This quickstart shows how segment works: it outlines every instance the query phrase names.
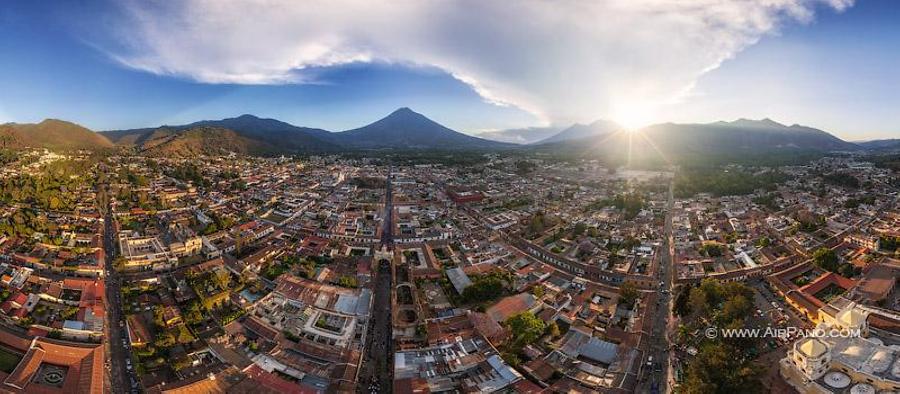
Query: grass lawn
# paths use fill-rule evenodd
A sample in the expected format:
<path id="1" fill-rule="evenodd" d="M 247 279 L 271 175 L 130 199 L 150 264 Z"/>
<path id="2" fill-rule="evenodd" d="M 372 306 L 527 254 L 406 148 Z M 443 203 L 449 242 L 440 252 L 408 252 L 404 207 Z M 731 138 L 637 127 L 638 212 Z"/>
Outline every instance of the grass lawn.
<path id="1" fill-rule="evenodd" d="M 1 347 L 0 348 L 0 370 L 10 374 L 21 360 L 23 356 L 19 355 Z"/>

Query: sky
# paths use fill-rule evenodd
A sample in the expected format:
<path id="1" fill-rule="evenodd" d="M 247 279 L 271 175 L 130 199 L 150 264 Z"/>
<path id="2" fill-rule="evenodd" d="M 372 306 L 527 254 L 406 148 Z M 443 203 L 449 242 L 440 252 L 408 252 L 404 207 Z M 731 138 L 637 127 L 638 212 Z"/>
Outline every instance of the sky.
<path id="1" fill-rule="evenodd" d="M 475 134 L 482 131 L 610 119 L 632 128 L 660 122 L 702 122 L 767 117 L 786 124 L 796 123 L 820 128 L 848 140 L 900 138 L 900 1 L 882 0 L 703 0 L 505 1 L 501 0 L 417 1 L 342 0 L 301 2 L 284 0 L 85 1 L 81 2 L 8 0 L 0 8 L 0 122 L 37 122 L 45 118 L 67 119 L 95 130 L 134 128 L 232 117 L 247 113 L 335 131 L 362 126 L 404 105 L 459 131 Z"/>

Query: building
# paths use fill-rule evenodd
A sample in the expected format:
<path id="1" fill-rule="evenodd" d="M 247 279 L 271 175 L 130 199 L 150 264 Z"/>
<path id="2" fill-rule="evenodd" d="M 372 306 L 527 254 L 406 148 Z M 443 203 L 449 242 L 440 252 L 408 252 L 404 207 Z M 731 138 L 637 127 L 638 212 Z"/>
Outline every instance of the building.
<path id="1" fill-rule="evenodd" d="M 504 298 L 486 310 L 485 313 L 497 322 L 503 322 L 511 317 L 520 313 L 527 312 L 537 313 L 540 309 L 541 305 L 531 293 L 522 293 L 510 296 Z"/>
<path id="2" fill-rule="evenodd" d="M 481 193 L 476 191 L 462 190 L 451 190 L 447 192 L 447 193 L 451 200 L 456 203 L 464 203 L 477 202 L 481 201 L 485 197 Z"/>
<path id="3" fill-rule="evenodd" d="M 462 295 L 464 290 L 468 287 L 472 285 L 472 281 L 464 271 L 459 267 L 456 267 L 446 270 L 447 275 L 451 283 L 458 294 Z"/>
<path id="4" fill-rule="evenodd" d="M 852 292 L 854 300 L 862 302 L 880 305 L 883 307 L 889 307 L 889 305 L 882 305 L 890 300 L 894 293 L 897 281 L 900 276 L 900 265 L 894 264 L 880 263 L 869 266 L 865 271 L 862 278 Z"/>
<path id="5" fill-rule="evenodd" d="M 29 340 L 7 331 L 0 331 L 0 341 L 7 352 L 20 352 L 21 358 L 10 373 L 0 372 L 1 385 L 0 391 L 16 393 L 104 393 L 104 353 L 102 344 L 74 343 L 38 337 Z"/>
<path id="6" fill-rule="evenodd" d="M 890 341 L 870 334 L 868 327 L 868 319 L 872 311 L 858 306 L 852 302 L 846 304 L 831 317 L 823 308 L 821 322 L 817 327 L 817 333 L 825 335 L 809 336 L 799 339 L 779 364 L 781 376 L 800 393 L 838 393 L 849 392 L 854 393 L 895 392 L 900 390 L 900 345 L 895 344 L 889 345 Z"/>
<path id="7" fill-rule="evenodd" d="M 124 231 L 119 234 L 119 250 L 126 261 L 125 266 L 141 266 L 161 264 L 177 264 L 177 256 L 173 256 L 157 237 L 151 237 L 141 236 L 136 233 Z"/>
<path id="8" fill-rule="evenodd" d="M 853 234 L 845 236 L 844 241 L 847 243 L 858 247 L 862 247 L 874 250 L 878 250 L 880 246 L 880 241 L 879 237 L 875 236 L 860 234 Z"/>

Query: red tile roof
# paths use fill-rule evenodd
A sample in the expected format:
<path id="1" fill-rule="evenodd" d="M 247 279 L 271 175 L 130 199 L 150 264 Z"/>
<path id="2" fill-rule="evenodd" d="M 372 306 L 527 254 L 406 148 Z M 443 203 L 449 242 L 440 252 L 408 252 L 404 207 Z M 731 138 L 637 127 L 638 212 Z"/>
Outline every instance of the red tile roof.
<path id="1" fill-rule="evenodd" d="M 534 306 L 535 300 L 533 296 L 529 293 L 522 293 L 504 298 L 494 305 L 487 309 L 486 313 L 498 322 L 502 322 L 506 320 L 510 317 L 519 313 L 527 311 Z"/>
<path id="2" fill-rule="evenodd" d="M 14 370 L 4 381 L 7 390 L 13 388 L 31 393 L 102 393 L 104 389 L 104 354 L 102 345 L 96 344 L 73 343 L 45 338 L 38 337 L 29 342 L 27 352 Z M 67 367 L 68 369 L 61 388 L 57 389 L 32 382 L 33 377 L 43 363 Z M 0 330 L 0 340 L 4 345 L 19 349 L 26 340 L 14 334 Z"/>
<path id="3" fill-rule="evenodd" d="M 296 384 L 281 378 L 260 368 L 255 363 L 243 371 L 248 375 L 249 379 L 268 389 L 283 393 L 308 394 L 317 394 L 317 390 Z"/>

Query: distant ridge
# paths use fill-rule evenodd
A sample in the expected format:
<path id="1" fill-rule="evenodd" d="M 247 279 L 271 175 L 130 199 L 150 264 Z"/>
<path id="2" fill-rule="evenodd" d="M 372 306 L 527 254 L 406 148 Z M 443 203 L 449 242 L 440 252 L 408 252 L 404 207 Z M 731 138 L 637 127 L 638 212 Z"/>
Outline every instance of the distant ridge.
<path id="1" fill-rule="evenodd" d="M 275 119 L 267 119 L 245 114 L 238 117 L 219 120 L 204 120 L 184 125 L 168 126 L 162 126 L 155 128 L 142 128 L 138 129 L 106 131 L 102 133 L 117 145 L 135 147 L 166 134 L 177 133 L 204 126 L 222 130 L 231 130 L 249 140 L 255 140 L 260 144 L 278 146 L 280 150 L 286 153 L 325 152 L 338 150 L 339 146 L 331 141 L 331 133 L 325 130 L 295 126 Z"/>
<path id="2" fill-rule="evenodd" d="M 192 123 L 187 127 L 210 126 L 233 130 L 248 138 L 255 139 L 273 145 L 280 145 L 289 150 L 304 151 L 333 151 L 340 148 L 335 142 L 334 133 L 322 129 L 296 126 L 276 119 L 260 118 L 253 115 L 246 114 L 237 117 L 220 120 L 209 120 Z"/>
<path id="3" fill-rule="evenodd" d="M 565 129 L 562 127 L 549 126 L 551 127 L 532 127 L 481 132 L 477 134 L 478 137 L 494 141 L 507 143 L 520 144 L 524 145 L 534 143 L 543 140 L 556 134 Z"/>
<path id="4" fill-rule="evenodd" d="M 210 126 L 198 126 L 178 131 L 167 129 L 159 130 L 153 133 L 139 145 L 140 151 L 148 156 L 161 157 L 195 157 L 201 155 L 213 155 L 233 153 L 261 155 L 276 152 L 275 148 L 263 142 L 244 137 L 233 130 Z"/>
<path id="5" fill-rule="evenodd" d="M 605 120 L 598 120 L 589 124 L 575 124 L 565 129 L 554 135 L 542 140 L 534 143 L 536 144 L 547 144 L 582 139 L 606 134 L 622 130 L 622 126 L 614 122 Z"/>
<path id="6" fill-rule="evenodd" d="M 511 145 L 470 136 L 450 129 L 422 115 L 404 107 L 373 123 L 356 129 L 335 133 L 321 129 L 295 126 L 278 120 L 246 115 L 219 120 L 206 120 L 184 125 L 124 130 L 113 130 L 102 133 L 117 145 L 145 149 L 144 145 L 173 134 L 178 134 L 200 127 L 212 127 L 208 132 L 231 130 L 242 139 L 238 145 L 225 144 L 237 149 L 240 143 L 253 145 L 240 147 L 240 151 L 252 152 L 261 151 L 274 154 L 285 153 L 325 153 L 346 150 L 391 149 L 478 149 L 507 147 Z M 223 138 L 234 139 L 234 135 L 223 134 Z"/>
<path id="7" fill-rule="evenodd" d="M 227 152 L 261 155 L 308 153 L 312 154 L 359 150 L 474 150 L 511 149 L 522 146 L 479 138 L 452 130 L 406 107 L 394 111 L 385 117 L 363 127 L 336 133 L 321 129 L 296 126 L 278 120 L 246 115 L 218 120 L 205 120 L 183 125 L 125 130 L 115 130 L 97 133 L 71 122 L 49 119 L 36 124 L 0 124 L 0 148 L 15 149 L 31 147 L 59 150 L 88 149 L 93 150 L 120 147 L 130 148 L 151 155 L 191 155 Z M 614 122 L 600 121 L 586 125 L 576 124 L 533 145 L 529 149 L 578 152 L 610 157 L 620 156 L 627 152 L 634 157 L 668 156 L 701 158 L 711 156 L 740 158 L 749 154 L 848 151 L 891 151 L 900 149 L 900 140 L 884 140 L 855 143 L 844 141 L 822 130 L 797 124 L 788 126 L 767 118 L 759 120 L 741 119 L 701 124 L 684 124 L 666 123 L 649 126 L 633 132 L 624 132 Z"/>
<path id="8" fill-rule="evenodd" d="M 856 151 L 863 149 L 858 145 L 844 141 L 822 130 L 800 125 L 787 126 L 769 119 L 755 120 L 740 119 L 730 122 L 722 121 L 704 124 L 682 124 L 668 123 L 652 125 L 632 132 L 618 131 L 607 134 L 540 145 L 541 150 L 562 150 L 625 160 L 652 160 L 670 162 L 677 162 L 685 160 L 699 160 L 710 157 L 738 159 L 744 157 L 759 155 L 807 152 Z"/>
<path id="9" fill-rule="evenodd" d="M 896 151 L 900 150 L 900 139 L 884 139 L 880 140 L 873 140 L 861 142 L 857 142 L 857 144 L 867 150 L 874 151 Z"/>

